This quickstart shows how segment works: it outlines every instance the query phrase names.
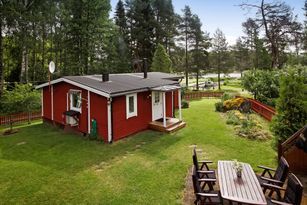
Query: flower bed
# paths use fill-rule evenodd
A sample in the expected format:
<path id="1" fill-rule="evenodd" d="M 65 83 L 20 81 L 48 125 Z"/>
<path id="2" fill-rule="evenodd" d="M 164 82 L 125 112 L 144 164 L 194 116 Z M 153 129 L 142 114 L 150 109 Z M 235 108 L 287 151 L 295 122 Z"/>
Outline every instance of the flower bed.
<path id="1" fill-rule="evenodd" d="M 226 115 L 226 123 L 229 124 L 234 125 L 235 131 L 238 136 L 250 139 L 259 140 L 267 140 L 272 138 L 270 137 L 272 137 L 270 133 L 264 130 L 262 125 L 256 117 L 255 115 L 251 114 L 244 114 L 239 111 L 239 110 L 233 110 L 226 112 L 225 117 Z"/>

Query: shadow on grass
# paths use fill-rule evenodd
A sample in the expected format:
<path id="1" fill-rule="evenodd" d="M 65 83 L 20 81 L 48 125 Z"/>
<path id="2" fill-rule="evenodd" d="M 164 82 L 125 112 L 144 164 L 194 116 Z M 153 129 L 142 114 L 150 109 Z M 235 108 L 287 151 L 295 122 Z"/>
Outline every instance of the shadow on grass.
<path id="1" fill-rule="evenodd" d="M 80 136 L 72 134 L 68 134 L 59 129 L 46 124 L 40 124 L 22 128 L 17 134 L 0 138 L 0 159 L 19 161 L 27 161 L 66 172 L 77 172 L 101 163 L 107 163 L 117 157 L 121 157 L 129 153 L 142 151 L 145 154 L 160 158 L 162 151 L 173 144 L 177 141 L 173 136 L 148 130 L 121 140 L 112 144 L 105 144 L 101 142 L 88 140 Z"/>

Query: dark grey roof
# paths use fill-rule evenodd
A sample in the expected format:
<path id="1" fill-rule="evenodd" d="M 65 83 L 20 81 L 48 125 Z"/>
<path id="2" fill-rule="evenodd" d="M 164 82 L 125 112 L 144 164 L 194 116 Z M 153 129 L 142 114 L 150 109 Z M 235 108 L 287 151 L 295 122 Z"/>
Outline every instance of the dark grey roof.
<path id="1" fill-rule="evenodd" d="M 148 76 L 145 80 L 143 77 L 143 73 L 136 73 L 114 74 L 110 74 L 108 82 L 102 82 L 102 75 L 78 76 L 66 76 L 62 78 L 64 78 L 86 86 L 94 89 L 100 91 L 110 94 L 112 96 L 114 96 L 133 91 L 144 90 L 149 90 L 152 88 L 168 85 L 178 85 L 179 87 L 178 79 L 181 79 L 183 77 L 172 74 L 156 72 L 148 72 Z"/>

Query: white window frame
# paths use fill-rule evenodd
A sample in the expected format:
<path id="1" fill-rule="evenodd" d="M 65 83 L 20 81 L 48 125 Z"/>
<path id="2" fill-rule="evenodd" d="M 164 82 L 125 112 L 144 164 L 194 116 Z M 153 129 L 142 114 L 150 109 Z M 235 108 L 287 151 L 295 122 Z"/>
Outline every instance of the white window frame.
<path id="1" fill-rule="evenodd" d="M 72 88 L 69 92 L 70 106 L 70 110 L 73 110 L 78 112 L 81 113 L 82 109 L 82 91 L 80 90 L 72 90 Z M 81 101 L 80 108 L 74 107 L 73 105 L 73 101 L 72 96 L 73 96 L 72 94 L 77 92 L 80 93 L 80 99 Z"/>
<path id="2" fill-rule="evenodd" d="M 126 95 L 126 119 L 136 116 L 137 116 L 137 93 L 132 94 Z M 129 98 L 132 97 L 134 98 L 134 112 L 129 112 Z"/>

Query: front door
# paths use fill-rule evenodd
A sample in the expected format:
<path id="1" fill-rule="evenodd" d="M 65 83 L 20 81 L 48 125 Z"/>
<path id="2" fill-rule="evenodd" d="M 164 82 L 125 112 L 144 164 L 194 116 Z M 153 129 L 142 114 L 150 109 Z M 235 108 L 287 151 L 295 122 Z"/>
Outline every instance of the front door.
<path id="1" fill-rule="evenodd" d="M 152 121 L 153 121 L 163 118 L 163 107 L 162 96 L 162 92 L 158 92 L 154 91 L 152 93 Z"/>

